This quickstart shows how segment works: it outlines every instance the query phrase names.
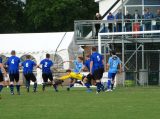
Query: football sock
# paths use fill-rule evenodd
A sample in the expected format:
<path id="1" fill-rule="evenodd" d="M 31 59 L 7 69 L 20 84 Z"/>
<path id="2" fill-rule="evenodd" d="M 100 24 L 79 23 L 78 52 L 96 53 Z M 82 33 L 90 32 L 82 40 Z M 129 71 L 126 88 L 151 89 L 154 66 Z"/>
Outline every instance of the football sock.
<path id="1" fill-rule="evenodd" d="M 0 93 L 2 91 L 3 87 L 3 85 L 0 85 Z"/>
<path id="2" fill-rule="evenodd" d="M 97 82 L 96 84 L 97 88 L 97 92 L 100 92 L 101 90 L 101 82 Z"/>
<path id="3" fill-rule="evenodd" d="M 20 90 L 20 85 L 16 85 L 17 91 L 19 94 Z"/>
<path id="4" fill-rule="evenodd" d="M 55 90 L 56 92 L 57 90 L 57 85 L 55 84 L 53 84 L 53 86 Z"/>
<path id="5" fill-rule="evenodd" d="M 90 88 L 90 84 L 89 83 L 85 83 L 85 86 L 89 89 Z"/>
<path id="6" fill-rule="evenodd" d="M 111 80 L 108 80 L 107 85 L 107 89 L 110 89 L 111 87 Z"/>
<path id="7" fill-rule="evenodd" d="M 37 83 L 34 83 L 33 89 L 34 91 L 35 92 L 37 88 Z"/>
<path id="8" fill-rule="evenodd" d="M 10 86 L 10 92 L 13 93 L 14 93 L 14 85 L 12 83 Z"/>
<path id="9" fill-rule="evenodd" d="M 70 84 L 69 87 L 70 88 L 74 86 L 74 84 Z"/>
<path id="10" fill-rule="evenodd" d="M 111 84 L 111 90 L 113 90 L 114 84 Z"/>

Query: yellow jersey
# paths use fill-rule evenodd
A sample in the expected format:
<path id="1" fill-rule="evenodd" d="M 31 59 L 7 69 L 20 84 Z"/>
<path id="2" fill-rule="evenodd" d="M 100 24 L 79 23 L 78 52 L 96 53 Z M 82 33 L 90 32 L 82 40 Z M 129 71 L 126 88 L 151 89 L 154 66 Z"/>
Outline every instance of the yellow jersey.
<path id="1" fill-rule="evenodd" d="M 71 73 L 60 77 L 59 79 L 61 80 L 65 80 L 69 78 L 77 79 L 78 80 L 82 80 L 83 76 L 83 75 L 79 73 L 71 72 Z"/>

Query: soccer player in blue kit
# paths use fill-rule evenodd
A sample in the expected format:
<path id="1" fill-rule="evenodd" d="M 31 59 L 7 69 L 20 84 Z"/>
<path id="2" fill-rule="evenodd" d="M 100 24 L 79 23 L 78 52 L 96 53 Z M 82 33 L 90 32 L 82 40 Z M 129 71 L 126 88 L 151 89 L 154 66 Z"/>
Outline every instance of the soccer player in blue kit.
<path id="1" fill-rule="evenodd" d="M 58 92 L 57 87 L 57 86 L 53 80 L 53 77 L 51 69 L 50 69 L 53 65 L 53 63 L 50 59 L 50 54 L 46 54 L 46 58 L 41 61 L 40 64 L 41 66 L 42 64 L 42 73 L 43 83 L 42 90 L 44 91 L 48 81 L 48 79 L 51 81 L 56 92 Z"/>
<path id="2" fill-rule="evenodd" d="M 14 81 L 16 81 L 16 87 L 18 95 L 20 95 L 20 90 L 19 75 L 19 68 L 20 58 L 16 56 L 16 54 L 15 50 L 12 50 L 11 53 L 11 57 L 9 57 L 6 63 L 6 64 L 8 68 L 9 75 L 10 81 L 10 91 L 13 96 L 14 94 Z"/>
<path id="3" fill-rule="evenodd" d="M 112 52 L 111 50 L 111 55 L 113 56 L 109 57 L 109 59 L 107 65 L 107 69 L 109 69 L 108 72 L 108 78 L 107 87 L 107 91 L 112 91 L 114 86 L 115 81 L 115 77 L 118 71 L 118 66 L 119 68 L 120 73 L 122 70 L 121 62 L 119 58 L 119 57 L 116 56 L 116 52 L 114 49 Z"/>
<path id="4" fill-rule="evenodd" d="M 104 90 L 104 87 L 101 83 L 101 79 L 103 75 L 104 69 L 104 61 L 102 55 L 97 52 L 97 48 L 96 47 L 92 47 L 92 54 L 90 58 L 91 62 L 90 60 L 90 74 L 93 75 L 94 79 L 95 81 L 96 79 L 97 93 L 96 91 L 97 95 L 101 90 Z"/>
<path id="5" fill-rule="evenodd" d="M 22 61 L 23 73 L 23 74 L 26 80 L 26 84 L 27 92 L 29 92 L 30 85 L 30 81 L 33 81 L 34 83 L 33 88 L 33 92 L 36 92 L 37 86 L 37 81 L 35 75 L 33 73 L 33 67 L 37 66 L 36 65 L 36 63 L 29 58 L 31 58 L 30 55 L 26 55 L 26 59 L 23 63 Z"/>

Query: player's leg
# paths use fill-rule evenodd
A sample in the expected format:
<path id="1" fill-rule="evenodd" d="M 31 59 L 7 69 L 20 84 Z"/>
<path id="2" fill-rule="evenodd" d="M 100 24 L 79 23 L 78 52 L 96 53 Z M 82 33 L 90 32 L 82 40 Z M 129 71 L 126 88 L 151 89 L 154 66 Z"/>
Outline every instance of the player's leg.
<path id="1" fill-rule="evenodd" d="M 34 74 L 32 72 L 30 75 L 30 81 L 31 79 L 34 83 L 33 88 L 33 92 L 36 92 L 37 90 L 37 80 Z"/>
<path id="2" fill-rule="evenodd" d="M 15 74 L 14 75 L 14 76 L 16 83 L 17 94 L 20 95 L 20 86 L 19 77 L 19 73 Z"/>
<path id="3" fill-rule="evenodd" d="M 69 87 L 68 85 L 67 91 L 70 91 L 70 87 L 71 89 L 74 85 L 76 81 L 76 79 L 70 78 Z"/>
<path id="4" fill-rule="evenodd" d="M 94 71 L 93 76 L 96 81 L 97 91 L 98 94 L 101 90 L 102 88 L 101 80 L 100 80 L 103 74 L 101 70 L 102 69 L 98 69 Z"/>
<path id="5" fill-rule="evenodd" d="M 24 74 L 24 76 L 26 80 L 26 87 L 28 93 L 29 91 L 30 83 L 29 74 Z"/>
<path id="6" fill-rule="evenodd" d="M 112 78 L 111 85 L 111 89 L 112 91 L 114 86 L 115 80 L 116 73 L 113 73 Z"/>
<path id="7" fill-rule="evenodd" d="M 14 74 L 9 74 L 10 81 L 10 85 L 9 88 L 10 86 L 10 91 L 11 95 L 14 95 Z"/>
<path id="8" fill-rule="evenodd" d="M 48 81 L 48 77 L 46 73 L 42 73 L 43 83 L 42 87 L 42 91 L 45 91 L 45 88 Z"/>
<path id="9" fill-rule="evenodd" d="M 104 71 L 104 68 L 101 68 L 100 70 L 99 77 L 100 81 L 102 79 Z M 101 81 L 101 90 L 104 91 L 105 91 L 104 85 L 103 85 Z"/>
<path id="10" fill-rule="evenodd" d="M 52 82 L 53 88 L 54 88 L 57 93 L 58 91 L 57 86 L 53 79 L 53 77 L 52 73 L 49 73 L 48 76 L 49 80 Z"/>
<path id="11" fill-rule="evenodd" d="M 3 75 L 4 74 L 0 73 L 0 94 L 3 88 Z"/>
<path id="12" fill-rule="evenodd" d="M 91 87 L 90 89 L 91 84 L 89 80 L 92 80 L 90 78 L 90 74 L 88 74 L 88 75 L 83 77 L 83 81 L 85 86 L 86 86 L 87 90 L 87 92 L 92 92 Z"/>
<path id="13" fill-rule="evenodd" d="M 112 79 L 112 73 L 108 72 L 108 78 L 107 87 L 107 91 L 111 91 L 111 87 Z"/>

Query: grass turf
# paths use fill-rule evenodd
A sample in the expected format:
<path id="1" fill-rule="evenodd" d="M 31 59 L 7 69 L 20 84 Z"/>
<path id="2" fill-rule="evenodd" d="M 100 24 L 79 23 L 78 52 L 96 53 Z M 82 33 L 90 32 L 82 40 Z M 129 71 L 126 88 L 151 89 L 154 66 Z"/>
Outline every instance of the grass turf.
<path id="1" fill-rule="evenodd" d="M 60 88 L 58 93 L 53 91 L 52 87 L 47 87 L 45 92 L 41 92 L 41 87 L 39 87 L 38 92 L 34 93 L 30 91 L 30 93 L 26 92 L 25 88 L 21 88 L 21 95 L 10 95 L 9 88 L 4 88 L 1 95 L 3 97 L 0 101 L 0 119 L 160 119 L 159 111 L 160 111 L 160 87 L 118 87 L 115 91 L 111 92 L 103 92 L 97 95 L 96 96 L 94 88 L 92 93 L 87 93 L 85 88 L 74 88 L 69 92 L 66 91 L 66 88 Z"/>

